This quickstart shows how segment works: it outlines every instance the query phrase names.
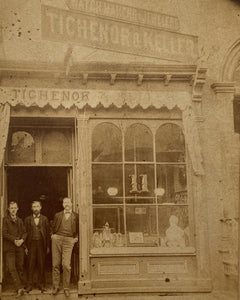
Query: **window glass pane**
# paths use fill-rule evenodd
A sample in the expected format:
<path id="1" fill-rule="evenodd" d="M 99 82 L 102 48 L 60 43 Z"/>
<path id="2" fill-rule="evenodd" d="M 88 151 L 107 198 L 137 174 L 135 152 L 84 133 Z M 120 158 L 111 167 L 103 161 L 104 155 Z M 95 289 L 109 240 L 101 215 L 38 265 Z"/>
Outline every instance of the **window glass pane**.
<path id="1" fill-rule="evenodd" d="M 171 206 L 165 207 L 167 206 L 159 206 L 158 213 L 159 221 L 158 219 L 159 225 L 159 232 L 160 236 L 161 246 L 172 247 L 182 247 L 189 246 L 189 234 L 188 211 L 188 207 Z"/>
<path id="2" fill-rule="evenodd" d="M 187 204 L 187 182 L 186 167 L 183 165 L 174 166 L 158 165 L 157 168 L 157 187 L 155 191 L 159 203 L 168 203 L 183 204 Z"/>
<path id="3" fill-rule="evenodd" d="M 95 207 L 93 209 L 93 233 L 92 242 L 94 248 L 111 247 L 118 247 L 125 246 L 124 226 L 123 215 L 123 208 L 120 206 L 115 206 L 113 207 L 101 207 L 103 208 Z"/>
<path id="4" fill-rule="evenodd" d="M 108 203 L 122 203 L 122 196 L 123 190 L 122 183 L 123 185 L 122 172 L 122 165 L 92 165 L 92 185 L 93 203 L 105 204 Z"/>
<path id="5" fill-rule="evenodd" d="M 44 132 L 42 142 L 42 161 L 45 163 L 71 163 L 71 144 L 70 131 L 67 131 L 49 130 Z"/>
<path id="6" fill-rule="evenodd" d="M 125 167 L 125 186 L 126 190 L 125 192 L 127 197 L 129 196 L 133 199 L 133 195 L 136 200 L 141 198 L 152 197 L 154 196 L 154 165 L 137 165 L 129 164 L 131 165 L 126 164 Z M 152 202 L 152 199 L 148 201 Z"/>
<path id="7" fill-rule="evenodd" d="M 125 160 L 128 161 L 153 161 L 153 141 L 152 134 L 149 128 L 144 125 L 140 124 L 134 124 L 129 127 L 126 132 L 125 137 Z"/>
<path id="8" fill-rule="evenodd" d="M 8 153 L 8 160 L 9 162 L 22 163 L 26 162 L 30 163 L 31 162 L 35 162 L 35 148 L 34 133 L 30 131 L 24 131 L 19 130 L 12 133 L 10 141 L 10 145 Z"/>
<path id="9" fill-rule="evenodd" d="M 97 125 L 93 132 L 92 141 L 92 161 L 96 162 L 100 162 L 121 161 L 122 159 L 122 137 L 120 129 L 118 129 L 115 125 L 108 123 L 102 123 L 104 124 Z"/>
<path id="10" fill-rule="evenodd" d="M 180 162 L 185 161 L 185 150 L 184 137 L 181 129 L 178 125 L 168 123 L 163 125 L 157 130 L 156 137 L 156 160 L 159 162 Z"/>
<path id="11" fill-rule="evenodd" d="M 126 210 L 126 225 L 128 236 L 128 246 L 158 246 L 158 241 L 156 221 L 156 206 L 149 206 L 143 205 L 139 206 L 131 205 L 132 206 L 127 205 Z"/>

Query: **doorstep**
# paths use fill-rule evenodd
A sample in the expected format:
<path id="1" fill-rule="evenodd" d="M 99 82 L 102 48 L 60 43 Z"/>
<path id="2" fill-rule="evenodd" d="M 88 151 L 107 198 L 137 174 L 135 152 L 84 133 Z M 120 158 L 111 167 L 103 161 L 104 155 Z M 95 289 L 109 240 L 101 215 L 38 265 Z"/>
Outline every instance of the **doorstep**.
<path id="1" fill-rule="evenodd" d="M 215 291 L 211 293 L 198 293 L 176 294 L 162 293 L 148 294 L 144 293 L 134 294 L 103 294 L 83 295 L 79 296 L 77 290 L 70 290 L 70 297 L 67 298 L 64 294 L 62 290 L 55 296 L 52 295 L 50 290 L 43 293 L 37 290 L 32 290 L 29 294 L 25 294 L 17 299 L 14 294 L 9 292 L 2 293 L 1 300 L 11 300 L 15 299 L 22 300 L 65 300 L 69 299 L 70 300 L 76 299 L 81 300 L 238 300 L 238 297 L 236 293 L 232 293 L 224 291 Z"/>
<path id="2" fill-rule="evenodd" d="M 64 294 L 63 290 L 59 290 L 61 291 L 56 295 L 54 297 L 52 294 L 52 290 L 50 289 L 49 288 L 46 292 L 42 293 L 38 290 L 37 289 L 33 289 L 31 292 L 27 293 L 26 292 L 23 296 L 16 298 L 16 294 L 12 292 L 3 292 L 0 299 L 3 300 L 12 300 L 14 299 L 23 300 L 64 300 L 68 299 L 71 300 L 75 299 L 74 300 L 78 299 L 78 293 L 77 289 L 71 289 L 70 292 L 70 296 L 67 298 Z"/>

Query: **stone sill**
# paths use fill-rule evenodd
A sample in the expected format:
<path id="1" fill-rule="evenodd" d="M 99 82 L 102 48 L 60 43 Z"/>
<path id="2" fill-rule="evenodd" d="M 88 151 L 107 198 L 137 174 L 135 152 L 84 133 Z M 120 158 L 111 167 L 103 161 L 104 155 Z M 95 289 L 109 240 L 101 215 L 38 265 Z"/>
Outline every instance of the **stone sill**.
<path id="1" fill-rule="evenodd" d="M 192 256 L 196 255 L 196 251 L 194 247 L 187 247 L 183 248 L 177 247 L 173 248 L 163 247 L 114 247 L 110 248 L 94 248 L 90 250 L 90 254 L 92 257 L 105 256 L 111 255 L 112 256 L 154 256 L 158 255 L 169 256 L 167 255 L 174 256 L 180 256 L 178 255 L 184 256 L 188 255 Z"/>

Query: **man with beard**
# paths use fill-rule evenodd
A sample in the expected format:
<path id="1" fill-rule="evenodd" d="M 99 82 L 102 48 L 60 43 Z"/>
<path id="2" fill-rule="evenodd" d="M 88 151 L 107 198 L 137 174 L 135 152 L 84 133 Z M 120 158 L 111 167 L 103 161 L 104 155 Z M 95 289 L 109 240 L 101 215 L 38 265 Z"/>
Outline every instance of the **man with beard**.
<path id="1" fill-rule="evenodd" d="M 35 267 L 37 267 L 38 273 L 38 279 L 37 284 L 39 289 L 44 293 L 45 287 L 44 289 L 45 281 L 45 274 L 44 270 L 45 266 L 45 259 L 46 255 L 49 251 L 50 235 L 48 218 L 41 214 L 41 203 L 38 201 L 32 201 L 32 210 L 33 214 L 25 218 L 25 225 L 27 233 L 27 237 L 26 241 L 28 258 L 28 285 L 26 291 L 29 292 L 32 290 L 33 284 L 33 280 Z"/>
<path id="2" fill-rule="evenodd" d="M 74 245 L 78 240 L 78 214 L 72 211 L 72 202 L 70 198 L 63 198 L 63 206 L 64 210 L 56 214 L 54 217 L 52 228 L 53 233 L 51 238 L 52 240 L 52 268 L 53 290 L 52 292 L 54 296 L 59 292 L 60 282 L 60 264 L 62 264 L 63 270 L 63 284 L 64 292 L 65 296 L 69 297 L 70 295 L 69 286 L 70 282 L 71 270 L 71 258 L 72 252 Z"/>
<path id="3" fill-rule="evenodd" d="M 24 242 L 26 238 L 27 234 L 22 220 L 18 216 L 17 218 L 18 204 L 15 202 L 10 202 L 8 208 L 8 216 L 4 217 L 3 222 L 3 250 L 5 254 L 6 262 L 6 266 L 13 280 L 14 287 L 17 292 L 17 297 L 24 295 L 23 282 L 23 275 L 24 253 L 24 246 L 25 248 Z"/>

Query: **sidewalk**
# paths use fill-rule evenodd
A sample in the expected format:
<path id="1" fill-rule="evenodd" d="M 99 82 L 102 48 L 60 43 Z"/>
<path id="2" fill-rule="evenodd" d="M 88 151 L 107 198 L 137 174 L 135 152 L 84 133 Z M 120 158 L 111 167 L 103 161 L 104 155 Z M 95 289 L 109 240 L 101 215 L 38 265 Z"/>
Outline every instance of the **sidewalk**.
<path id="1" fill-rule="evenodd" d="M 90 295 L 78 296 L 77 291 L 71 291 L 71 294 L 69 298 L 66 298 L 62 291 L 56 296 L 51 295 L 50 291 L 43 294 L 36 290 L 35 290 L 21 297 L 17 298 L 11 293 L 3 293 L 1 299 L 2 300 L 11 300 L 15 299 L 24 300 L 37 300 L 35 299 L 42 300 L 67 300 L 65 299 L 74 300 L 133 300 L 238 300 L 238 296 L 231 293 L 223 292 L 219 292 L 196 294 L 177 294 L 173 295 L 173 294 L 169 295 L 161 293 L 151 294 L 119 294 L 105 295 L 107 294 Z"/>

